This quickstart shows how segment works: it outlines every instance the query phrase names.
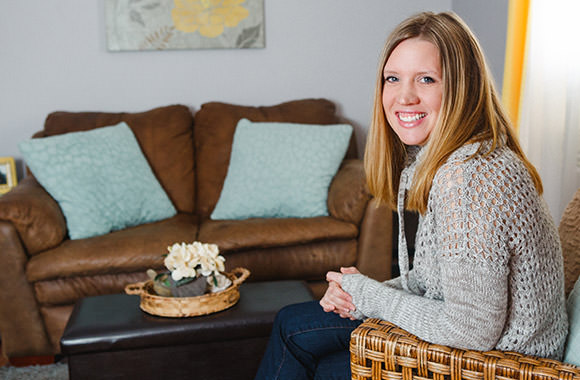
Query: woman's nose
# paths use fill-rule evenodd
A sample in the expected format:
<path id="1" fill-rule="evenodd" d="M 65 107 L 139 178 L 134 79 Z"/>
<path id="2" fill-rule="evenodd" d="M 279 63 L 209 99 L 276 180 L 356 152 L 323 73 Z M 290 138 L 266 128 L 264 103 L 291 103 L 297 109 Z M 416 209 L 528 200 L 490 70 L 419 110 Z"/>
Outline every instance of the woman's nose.
<path id="1" fill-rule="evenodd" d="M 406 84 L 402 86 L 401 85 L 400 92 L 398 95 L 398 102 L 403 105 L 408 105 L 417 104 L 419 101 L 419 97 L 418 97 L 414 87 L 412 85 Z"/>

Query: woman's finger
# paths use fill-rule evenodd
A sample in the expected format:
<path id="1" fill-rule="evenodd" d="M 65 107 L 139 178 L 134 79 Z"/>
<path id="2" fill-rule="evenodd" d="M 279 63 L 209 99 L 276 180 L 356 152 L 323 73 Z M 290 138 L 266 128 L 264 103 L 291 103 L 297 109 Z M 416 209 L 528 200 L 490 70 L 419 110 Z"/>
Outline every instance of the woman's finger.
<path id="1" fill-rule="evenodd" d="M 352 298 L 349 293 L 345 292 L 339 284 L 335 282 L 330 282 L 329 285 L 328 291 L 329 295 L 340 298 L 348 302 L 352 302 Z"/>
<path id="2" fill-rule="evenodd" d="M 360 272 L 356 267 L 350 266 L 352 267 L 341 267 L 340 270 L 342 274 L 360 274 Z"/>
<path id="3" fill-rule="evenodd" d="M 327 272 L 326 279 L 328 282 L 332 282 L 333 281 L 340 285 L 341 285 L 342 279 L 342 274 L 337 272 L 332 271 L 328 271 L 330 272 Z"/>
<path id="4" fill-rule="evenodd" d="M 327 292 L 325 295 L 325 299 L 328 303 L 333 305 L 336 309 L 347 312 L 355 308 L 351 301 L 352 301 L 352 297 L 347 293 L 342 290 L 339 285 L 334 282 L 330 282 Z"/>
<path id="5" fill-rule="evenodd" d="M 340 317 L 341 317 L 345 319 L 348 319 L 352 320 L 356 319 L 352 317 L 350 313 L 346 312 L 342 312 L 338 313 Z"/>
<path id="6" fill-rule="evenodd" d="M 327 303 L 323 302 L 323 300 L 322 300 L 319 302 L 321 306 L 325 312 L 330 312 L 335 311 L 335 307 Z"/>
<path id="7" fill-rule="evenodd" d="M 325 294 L 321 299 L 319 302 L 319 303 L 325 312 L 329 312 L 334 310 L 334 306 L 329 302 L 327 294 Z"/>
<path id="8" fill-rule="evenodd" d="M 332 291 L 330 286 L 329 286 L 326 291 L 324 295 L 319 302 L 325 312 L 330 312 L 335 310 L 336 308 L 332 301 L 331 300 L 332 296 L 331 295 Z"/>

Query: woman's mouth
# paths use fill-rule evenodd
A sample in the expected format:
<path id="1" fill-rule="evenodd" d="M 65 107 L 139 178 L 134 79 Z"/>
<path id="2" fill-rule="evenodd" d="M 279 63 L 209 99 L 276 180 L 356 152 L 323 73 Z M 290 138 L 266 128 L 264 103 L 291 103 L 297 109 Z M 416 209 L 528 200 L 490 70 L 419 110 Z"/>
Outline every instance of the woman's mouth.
<path id="1" fill-rule="evenodd" d="M 411 123 L 419 120 L 422 119 L 427 116 L 427 113 L 419 112 L 411 112 L 413 113 L 405 112 L 399 112 L 395 115 L 397 115 L 398 119 L 405 123 Z"/>

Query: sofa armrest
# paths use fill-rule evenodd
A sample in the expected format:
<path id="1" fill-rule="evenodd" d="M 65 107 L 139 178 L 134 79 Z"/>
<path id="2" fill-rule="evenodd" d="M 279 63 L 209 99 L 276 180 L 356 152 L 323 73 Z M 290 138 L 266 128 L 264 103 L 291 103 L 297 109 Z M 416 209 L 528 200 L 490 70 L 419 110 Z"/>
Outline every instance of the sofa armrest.
<path id="1" fill-rule="evenodd" d="M 367 204 L 371 197 L 367 187 L 363 164 L 362 160 L 356 159 L 346 159 L 342 164 L 334 178 L 330 186 L 328 196 L 328 204 L 329 214 L 334 217 L 354 224 L 358 226 L 361 222 L 366 209 Z"/>
<path id="2" fill-rule="evenodd" d="M 343 163 L 330 186 L 328 198 L 328 206 L 330 215 L 336 218 L 353 223 L 359 227 L 356 267 L 364 274 L 379 281 L 383 281 L 391 278 L 392 249 L 393 243 L 392 211 L 385 205 L 379 205 L 369 192 L 366 183 L 366 179 L 362 160 L 356 159 L 347 159 Z"/>
<path id="3" fill-rule="evenodd" d="M 29 255 L 37 253 L 56 246 L 62 242 L 66 235 L 67 231 L 65 218 L 58 204 L 32 176 L 28 176 L 9 192 L 0 197 L 0 221 L 5 221 L 11 223 L 18 233 L 26 250 Z"/>
<path id="4" fill-rule="evenodd" d="M 44 355 L 52 350 L 45 330 L 44 325 L 34 293 L 33 286 L 27 280 L 25 270 L 28 261 L 28 257 L 21 243 L 14 225 L 8 222 L 0 221 L 0 268 L 2 268 L 2 275 L 0 275 L 0 320 L 0 335 L 2 339 L 2 349 L 4 354 L 9 357 L 21 356 Z"/>
<path id="5" fill-rule="evenodd" d="M 580 380 L 580 368 L 554 360 L 535 357 L 513 352 L 496 351 L 479 351 L 458 349 L 426 342 L 391 323 L 379 319 L 371 318 L 366 320 L 352 332 L 350 343 L 352 379 L 383 379 L 387 378 L 400 379 L 444 379 L 463 380 L 467 379 L 538 380 Z"/>
<path id="6" fill-rule="evenodd" d="M 384 281 L 392 278 L 393 241 L 393 211 L 386 205 L 378 205 L 376 198 L 372 198 L 368 203 L 360 227 L 358 243 L 357 268 L 364 274 L 378 281 Z"/>

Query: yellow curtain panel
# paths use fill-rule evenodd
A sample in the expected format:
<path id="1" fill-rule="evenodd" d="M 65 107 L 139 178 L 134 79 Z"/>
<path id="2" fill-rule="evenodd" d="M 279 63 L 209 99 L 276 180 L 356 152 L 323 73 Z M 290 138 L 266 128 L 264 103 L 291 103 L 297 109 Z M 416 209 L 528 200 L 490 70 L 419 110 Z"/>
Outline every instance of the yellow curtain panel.
<path id="1" fill-rule="evenodd" d="M 519 124 L 519 110 L 524 70 L 527 27 L 530 0 L 509 0 L 508 11 L 508 20 L 503 84 L 502 93 L 502 100 L 507 110 L 513 124 L 517 131 Z"/>

